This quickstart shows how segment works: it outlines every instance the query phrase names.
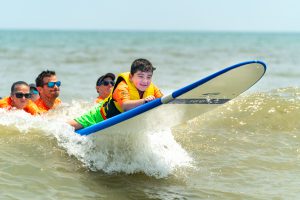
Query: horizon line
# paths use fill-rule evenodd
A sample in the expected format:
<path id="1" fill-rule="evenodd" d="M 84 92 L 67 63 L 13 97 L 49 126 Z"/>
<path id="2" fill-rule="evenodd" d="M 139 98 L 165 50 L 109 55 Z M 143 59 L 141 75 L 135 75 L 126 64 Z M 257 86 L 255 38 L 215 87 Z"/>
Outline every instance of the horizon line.
<path id="1" fill-rule="evenodd" d="M 256 33 L 274 33 L 278 34 L 283 33 L 290 33 L 299 34 L 300 32 L 300 31 L 293 31 L 289 30 L 289 31 L 268 30 L 216 30 L 208 30 L 188 29 L 184 30 L 180 29 L 168 29 L 170 30 L 164 29 L 88 29 L 68 28 L 63 29 L 61 28 L 0 28 L 0 31 L 54 31 L 79 32 L 167 32 L 185 32 L 206 33 Z"/>

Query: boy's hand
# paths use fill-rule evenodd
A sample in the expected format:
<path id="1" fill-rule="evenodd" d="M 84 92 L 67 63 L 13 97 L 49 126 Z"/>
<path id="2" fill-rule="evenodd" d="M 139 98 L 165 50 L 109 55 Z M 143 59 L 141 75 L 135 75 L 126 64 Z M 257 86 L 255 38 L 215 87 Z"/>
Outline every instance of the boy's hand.
<path id="1" fill-rule="evenodd" d="M 148 96 L 145 98 L 144 99 L 145 102 L 144 103 L 150 102 L 151 101 L 155 99 L 156 98 L 152 95 L 150 96 Z"/>

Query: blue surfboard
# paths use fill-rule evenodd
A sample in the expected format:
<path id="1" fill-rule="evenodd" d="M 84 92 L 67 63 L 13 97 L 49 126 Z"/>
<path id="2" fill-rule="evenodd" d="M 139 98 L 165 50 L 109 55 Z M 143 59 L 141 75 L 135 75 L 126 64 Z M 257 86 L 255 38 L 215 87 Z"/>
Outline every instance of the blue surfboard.
<path id="1" fill-rule="evenodd" d="M 227 102 L 236 97 L 248 89 L 261 79 L 266 70 L 266 64 L 260 61 L 248 61 L 228 67 L 177 90 L 172 93 L 125 112 L 101 122 L 86 128 L 75 131 L 81 135 L 89 135 L 93 133 L 113 133 L 129 131 L 143 131 L 159 129 L 170 128 L 181 123 L 183 123 L 191 119 L 215 108 Z"/>

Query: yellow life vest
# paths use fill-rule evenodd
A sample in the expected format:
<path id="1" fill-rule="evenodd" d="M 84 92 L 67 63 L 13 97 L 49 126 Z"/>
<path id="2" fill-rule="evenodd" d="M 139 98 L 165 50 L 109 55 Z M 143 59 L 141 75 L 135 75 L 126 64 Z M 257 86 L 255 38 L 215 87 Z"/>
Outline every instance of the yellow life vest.
<path id="1" fill-rule="evenodd" d="M 129 90 L 130 100 L 136 100 L 146 98 L 148 96 L 153 95 L 154 97 L 154 85 L 151 81 L 151 83 L 148 88 L 144 91 L 142 98 L 141 98 L 137 89 L 132 82 L 129 77 L 130 73 L 128 72 L 124 73 L 121 73 L 117 78 L 116 83 L 109 97 L 105 99 L 102 107 L 101 108 L 101 112 L 103 116 L 104 114 L 106 118 L 109 118 L 121 113 L 124 112 L 120 105 L 118 103 L 113 97 L 112 95 L 119 83 L 124 80 L 128 86 Z"/>

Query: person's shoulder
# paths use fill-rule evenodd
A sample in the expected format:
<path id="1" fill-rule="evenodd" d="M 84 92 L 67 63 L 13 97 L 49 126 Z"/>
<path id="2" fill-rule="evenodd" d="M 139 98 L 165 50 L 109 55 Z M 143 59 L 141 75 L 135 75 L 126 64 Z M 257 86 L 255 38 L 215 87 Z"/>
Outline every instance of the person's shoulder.
<path id="1" fill-rule="evenodd" d="M 118 84 L 114 90 L 113 94 L 112 95 L 114 100 L 123 99 L 121 100 L 129 98 L 129 87 L 125 81 L 124 80 L 122 81 Z"/>
<path id="2" fill-rule="evenodd" d="M 1 99 L 0 100 L 2 102 L 7 101 L 11 98 L 9 97 L 5 97 Z"/>
<path id="3" fill-rule="evenodd" d="M 55 100 L 55 104 L 60 104 L 62 102 L 61 99 L 57 98 Z"/>
<path id="4" fill-rule="evenodd" d="M 129 89 L 129 87 L 127 83 L 125 83 L 127 82 L 123 80 L 119 83 L 118 84 L 115 89 L 114 91 L 124 91 L 124 90 L 128 91 Z"/>
<path id="5" fill-rule="evenodd" d="M 29 100 L 27 105 L 24 109 L 25 111 L 33 115 L 35 115 L 39 113 L 40 111 L 40 110 L 36 104 L 36 103 L 31 100 Z"/>
<path id="6" fill-rule="evenodd" d="M 95 103 L 99 103 L 103 101 L 103 100 L 105 100 L 100 97 L 98 97 L 95 101 Z"/>
<path id="7" fill-rule="evenodd" d="M 31 100 L 29 100 L 27 106 L 38 108 L 36 104 L 36 103 Z"/>
<path id="8" fill-rule="evenodd" d="M 128 85 L 125 80 L 123 80 L 116 86 L 119 87 L 117 86 L 122 87 L 128 87 Z"/>
<path id="9" fill-rule="evenodd" d="M 40 97 L 39 99 L 38 99 L 34 102 L 38 109 L 40 113 L 46 112 L 48 110 L 44 102 Z"/>
<path id="10" fill-rule="evenodd" d="M 163 94 L 159 88 L 154 84 L 153 85 L 154 91 L 154 95 L 157 99 L 158 98 L 163 96 Z"/>
<path id="11" fill-rule="evenodd" d="M 43 102 L 41 98 L 38 98 L 34 103 L 37 105 L 41 104 Z"/>
<path id="12" fill-rule="evenodd" d="M 0 100 L 1 101 L 5 101 L 10 100 L 10 96 L 6 96 L 8 97 L 5 97 L 1 99 Z"/>
<path id="13" fill-rule="evenodd" d="M 11 101 L 10 97 L 6 97 L 1 99 L 0 100 L 0 108 L 5 108 L 11 106 Z"/>
<path id="14" fill-rule="evenodd" d="M 151 84 L 155 91 L 156 90 L 160 90 L 158 86 L 152 82 L 151 83 Z"/>

